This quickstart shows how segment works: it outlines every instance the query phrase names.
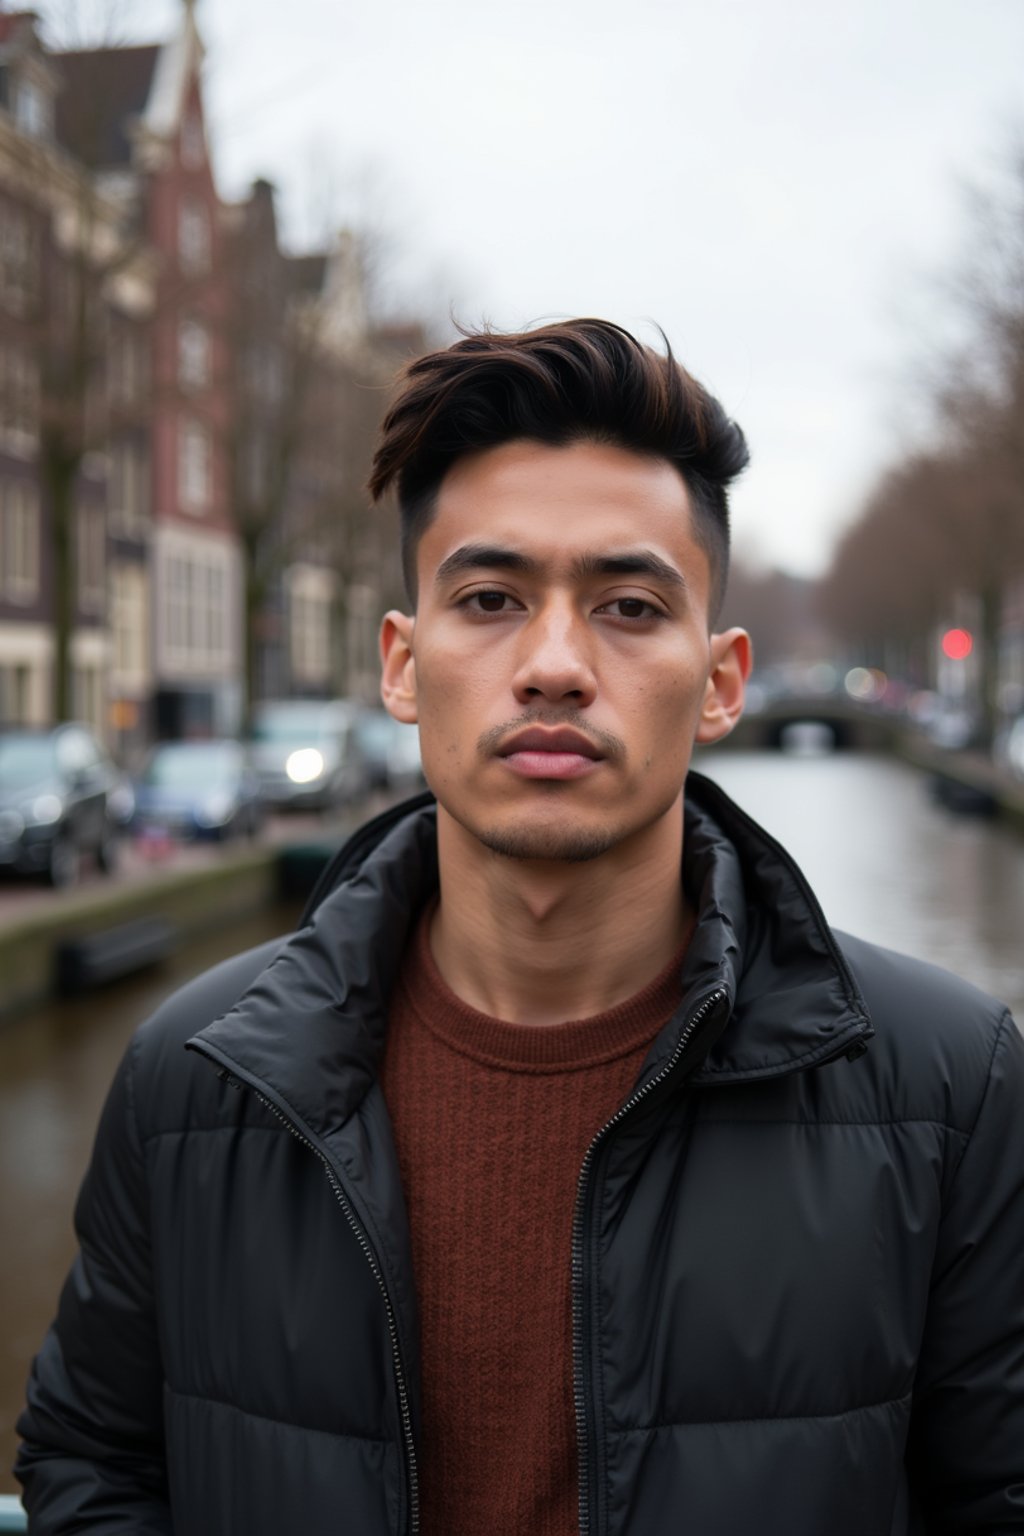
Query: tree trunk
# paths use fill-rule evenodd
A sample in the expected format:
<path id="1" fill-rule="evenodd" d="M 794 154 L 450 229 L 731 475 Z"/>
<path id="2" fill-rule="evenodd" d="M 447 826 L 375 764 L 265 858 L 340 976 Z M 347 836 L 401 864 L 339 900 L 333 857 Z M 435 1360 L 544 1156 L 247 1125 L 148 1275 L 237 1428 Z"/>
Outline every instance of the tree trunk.
<path id="1" fill-rule="evenodd" d="M 48 465 L 46 469 L 52 525 L 53 578 L 52 632 L 53 636 L 52 709 L 54 725 L 72 719 L 75 709 L 71 645 L 76 609 L 75 561 L 74 556 L 76 467 L 62 463 Z"/>
<path id="2" fill-rule="evenodd" d="M 980 591 L 980 637 L 979 699 L 980 711 L 979 745 L 984 752 L 991 752 L 997 726 L 999 655 L 999 645 L 1002 611 L 1002 589 L 997 579 L 991 577 Z"/>
<path id="3" fill-rule="evenodd" d="M 258 672 L 260 657 L 260 643 L 259 628 L 262 618 L 264 601 L 266 594 L 265 583 L 256 577 L 253 567 L 253 560 L 250 556 L 245 559 L 244 582 L 244 655 L 243 678 L 242 719 L 241 725 L 243 738 L 251 737 L 255 706 L 259 696 L 259 685 Z"/>

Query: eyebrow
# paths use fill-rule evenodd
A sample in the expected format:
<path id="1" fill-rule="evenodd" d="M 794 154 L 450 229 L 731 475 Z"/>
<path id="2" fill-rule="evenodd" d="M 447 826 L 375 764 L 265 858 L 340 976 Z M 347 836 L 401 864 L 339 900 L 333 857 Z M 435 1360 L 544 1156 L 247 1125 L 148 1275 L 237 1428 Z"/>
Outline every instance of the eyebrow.
<path id="1" fill-rule="evenodd" d="M 645 575 L 669 587 L 685 590 L 687 585 L 684 576 L 672 565 L 648 549 L 617 551 L 586 552 L 574 558 L 569 573 L 574 580 L 611 575 Z M 525 554 L 507 547 L 478 544 L 460 546 L 442 561 L 436 573 L 435 582 L 440 584 L 455 576 L 472 570 L 495 569 L 511 571 L 521 575 L 536 576 L 542 571 L 542 563 Z"/>

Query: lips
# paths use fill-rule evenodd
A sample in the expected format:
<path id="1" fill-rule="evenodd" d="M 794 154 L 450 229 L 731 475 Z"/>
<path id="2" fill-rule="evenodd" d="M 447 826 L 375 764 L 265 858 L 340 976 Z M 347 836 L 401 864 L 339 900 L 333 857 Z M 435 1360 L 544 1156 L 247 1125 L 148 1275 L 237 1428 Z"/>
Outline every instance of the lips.
<path id="1" fill-rule="evenodd" d="M 502 746 L 498 755 L 506 757 L 522 753 L 542 753 L 568 755 L 599 761 L 603 755 L 586 736 L 571 729 L 565 728 L 548 729 L 536 727 L 518 733 Z"/>
<path id="2" fill-rule="evenodd" d="M 518 732 L 499 749 L 498 756 L 503 765 L 518 777 L 525 780 L 566 781 L 582 779 L 600 770 L 605 757 L 585 735 L 569 728 L 532 727 Z"/>

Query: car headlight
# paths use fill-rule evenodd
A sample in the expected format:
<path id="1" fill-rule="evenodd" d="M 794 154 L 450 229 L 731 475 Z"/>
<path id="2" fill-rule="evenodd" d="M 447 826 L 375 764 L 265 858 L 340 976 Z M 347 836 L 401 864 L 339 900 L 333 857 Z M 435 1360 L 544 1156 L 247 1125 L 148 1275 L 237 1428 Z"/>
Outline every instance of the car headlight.
<path id="1" fill-rule="evenodd" d="M 209 827 L 222 825 L 229 817 L 233 809 L 233 798 L 226 792 L 222 791 L 209 795 L 196 809 L 194 814 L 197 824 Z"/>
<path id="2" fill-rule="evenodd" d="M 62 813 L 62 803 L 58 796 L 50 793 L 38 796 L 22 808 L 22 814 L 27 825 L 42 826 L 51 825 L 59 821 Z"/>
<path id="3" fill-rule="evenodd" d="M 293 751 L 286 761 L 285 768 L 288 777 L 293 783 L 300 784 L 311 783 L 323 774 L 325 765 L 323 756 L 317 749 L 306 748 Z"/>

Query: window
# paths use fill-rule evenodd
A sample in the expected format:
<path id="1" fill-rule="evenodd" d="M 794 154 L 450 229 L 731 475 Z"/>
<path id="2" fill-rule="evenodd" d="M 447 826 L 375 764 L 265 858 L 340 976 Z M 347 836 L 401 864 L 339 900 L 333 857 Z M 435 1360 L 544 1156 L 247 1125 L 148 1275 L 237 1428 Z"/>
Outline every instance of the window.
<path id="1" fill-rule="evenodd" d="M 215 656 L 226 656 L 229 648 L 228 621 L 228 598 L 226 573 L 222 566 L 210 566 L 208 571 L 209 627 L 208 641 L 210 653 Z"/>
<path id="2" fill-rule="evenodd" d="M 103 507 L 80 505 L 76 517 L 78 602 L 83 611 L 94 613 L 102 611 L 105 595 L 106 541 L 106 521 Z"/>
<path id="3" fill-rule="evenodd" d="M 27 136 L 39 139 L 49 138 L 52 134 L 52 107 L 50 99 L 37 83 L 24 78 L 17 86 L 14 97 L 14 115 L 16 127 Z"/>
<path id="4" fill-rule="evenodd" d="M 142 445 L 134 441 L 128 440 L 114 443 L 109 451 L 108 495 L 112 531 L 139 535 L 148 525 L 149 511 L 148 457 Z"/>
<path id="5" fill-rule="evenodd" d="M 291 662 L 293 675 L 304 682 L 323 682 L 329 671 L 330 601 L 317 592 L 292 589 L 290 611 Z"/>
<path id="6" fill-rule="evenodd" d="M 165 594 L 165 623 L 168 649 L 178 656 L 187 654 L 189 647 L 188 616 L 188 585 L 189 563 L 185 558 L 172 556 L 168 561 Z"/>
<path id="7" fill-rule="evenodd" d="M 113 666 L 122 684 L 128 681 L 140 684 L 145 683 L 148 661 L 148 618 L 146 596 L 147 587 L 145 571 L 139 565 L 120 565 L 113 569 L 111 575 L 111 624 L 113 643 Z"/>
<path id="8" fill-rule="evenodd" d="M 11 665 L 0 665 L 0 721 L 9 724 L 26 724 L 30 722 L 30 699 L 31 671 L 28 663 L 16 663 Z"/>
<path id="9" fill-rule="evenodd" d="M 201 513 L 207 508 L 210 499 L 211 479 L 211 452 L 209 435 L 202 423 L 189 419 L 181 422 L 179 428 L 179 451 L 178 455 L 179 499 L 182 509 L 191 513 Z"/>
<path id="10" fill-rule="evenodd" d="M 206 208 L 198 202 L 184 202 L 179 211 L 178 236 L 178 249 L 181 266 L 186 272 L 197 274 L 209 271 L 211 252 L 209 217 Z"/>
<path id="11" fill-rule="evenodd" d="M 183 389 L 194 389 L 206 386 L 210 378 L 210 336 L 203 322 L 187 318 L 179 323 L 178 334 L 178 382 Z"/>
<path id="12" fill-rule="evenodd" d="M 144 338 L 129 325 L 115 321 L 110 330 L 107 358 L 107 384 L 110 403 L 138 412 L 143 405 L 147 391 L 145 374 L 147 359 Z"/>
<path id="13" fill-rule="evenodd" d="M 233 608 L 229 555 L 211 552 L 205 555 L 186 553 L 168 555 L 164 577 L 159 587 L 162 610 L 162 627 L 169 666 L 200 670 L 221 666 L 232 658 L 231 623 Z"/>
<path id="14" fill-rule="evenodd" d="M 20 347 L 0 344 L 0 444 L 10 452 L 25 457 L 32 457 L 38 444 L 39 420 L 39 392 L 38 369 L 34 359 Z"/>
<path id="15" fill-rule="evenodd" d="M 4 489 L 0 506 L 2 517 L 0 528 L 0 566 L 3 596 L 12 602 L 27 603 L 36 600 L 39 588 L 40 533 L 39 501 L 37 489 L 34 485 L 9 482 Z"/>
<path id="16" fill-rule="evenodd" d="M 0 205 L 0 298 L 13 313 L 23 314 L 29 309 L 36 292 L 38 269 L 38 231 L 28 209 L 4 200 Z"/>

